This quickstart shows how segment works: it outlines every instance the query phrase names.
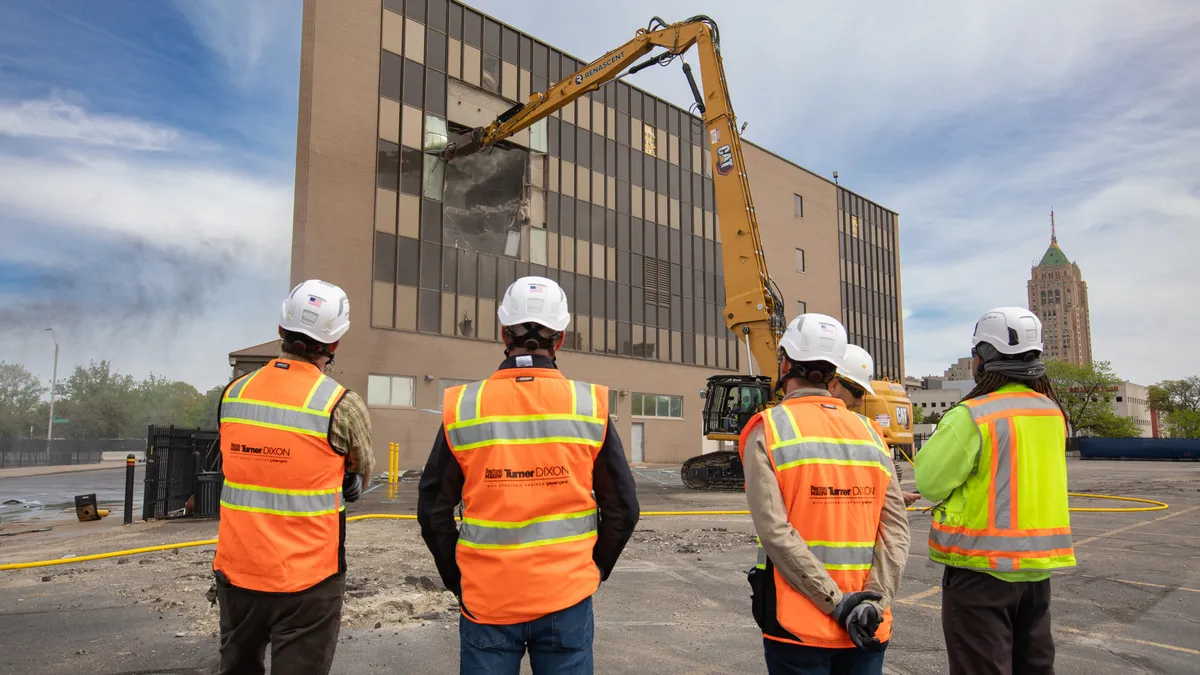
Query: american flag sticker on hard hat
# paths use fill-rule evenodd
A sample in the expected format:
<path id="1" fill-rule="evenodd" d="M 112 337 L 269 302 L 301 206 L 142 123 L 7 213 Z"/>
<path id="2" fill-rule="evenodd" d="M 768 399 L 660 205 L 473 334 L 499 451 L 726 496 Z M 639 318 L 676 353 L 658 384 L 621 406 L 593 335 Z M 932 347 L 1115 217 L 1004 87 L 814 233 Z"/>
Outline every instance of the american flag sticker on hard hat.
<path id="1" fill-rule="evenodd" d="M 309 296 L 308 300 L 308 304 L 318 308 L 322 306 L 324 302 L 323 299 L 319 298 L 315 296 Z"/>
<path id="2" fill-rule="evenodd" d="M 530 284 L 528 290 L 532 293 L 544 293 L 545 289 L 545 285 L 535 284 Z"/>

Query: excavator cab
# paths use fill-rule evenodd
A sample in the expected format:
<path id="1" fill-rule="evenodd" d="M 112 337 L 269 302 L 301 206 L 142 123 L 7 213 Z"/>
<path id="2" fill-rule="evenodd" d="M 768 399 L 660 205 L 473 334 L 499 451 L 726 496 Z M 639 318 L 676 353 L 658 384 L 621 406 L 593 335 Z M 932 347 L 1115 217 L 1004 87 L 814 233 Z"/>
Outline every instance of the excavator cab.
<path id="1" fill-rule="evenodd" d="M 709 440 L 736 441 L 744 427 L 756 413 L 764 409 L 771 400 L 771 379 L 765 376 L 722 375 L 710 377 L 707 381 L 703 421 L 703 433 Z"/>

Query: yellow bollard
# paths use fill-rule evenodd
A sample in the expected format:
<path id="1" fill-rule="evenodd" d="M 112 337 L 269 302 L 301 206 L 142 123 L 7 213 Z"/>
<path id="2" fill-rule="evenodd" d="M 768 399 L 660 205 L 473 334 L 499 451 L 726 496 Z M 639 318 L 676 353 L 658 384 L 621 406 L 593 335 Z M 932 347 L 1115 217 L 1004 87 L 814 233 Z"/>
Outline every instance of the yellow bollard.
<path id="1" fill-rule="evenodd" d="M 399 444 L 392 441 L 389 445 L 388 494 L 390 499 L 394 499 L 398 495 L 399 469 Z"/>

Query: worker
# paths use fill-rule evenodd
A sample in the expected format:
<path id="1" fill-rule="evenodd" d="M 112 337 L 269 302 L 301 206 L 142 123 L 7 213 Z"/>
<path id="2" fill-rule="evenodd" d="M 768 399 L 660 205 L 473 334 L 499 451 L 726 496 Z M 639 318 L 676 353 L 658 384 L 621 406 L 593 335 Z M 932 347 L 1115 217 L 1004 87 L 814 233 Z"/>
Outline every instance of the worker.
<path id="1" fill-rule="evenodd" d="M 874 366 L 873 357 L 864 349 L 856 345 L 848 345 L 842 363 L 837 367 L 836 376 L 829 384 L 829 393 L 843 401 L 849 410 L 861 414 L 865 411 L 865 397 L 873 391 L 872 381 L 874 376 Z M 902 491 L 905 506 L 909 506 L 921 498 L 919 493 Z M 882 439 L 884 433 L 877 421 L 868 419 Z"/>
<path id="2" fill-rule="evenodd" d="M 279 328 L 283 355 L 231 383 L 223 393 L 219 408 L 221 457 L 224 475 L 217 546 L 213 565 L 220 611 L 220 674 L 263 674 L 265 649 L 270 644 L 272 673 L 324 675 L 330 671 L 338 638 L 345 580 L 345 502 L 356 501 L 374 468 L 370 420 L 364 400 L 324 374 L 350 325 L 348 298 L 341 288 L 317 279 L 297 284 L 282 304 Z"/>
<path id="3" fill-rule="evenodd" d="M 497 313 L 503 332 L 505 359 L 488 380 L 447 389 L 442 403 L 443 421 L 419 484 L 418 521 L 444 584 L 460 599 L 460 673 L 516 675 L 527 649 L 533 673 L 593 673 L 593 593 L 611 573 L 638 520 L 639 508 L 632 475 L 620 440 L 609 419 L 607 387 L 564 379 L 555 362 L 570 320 L 567 297 L 556 281 L 535 276 L 520 278 L 506 290 Z M 463 503 L 461 529 L 455 529 L 454 510 Z"/>
<path id="4" fill-rule="evenodd" d="M 1051 572 L 1075 566 L 1068 505 L 1064 418 L 1040 357 L 1043 349 L 1041 323 L 1030 310 L 1003 306 L 985 313 L 975 325 L 972 354 L 976 385 L 963 402 L 949 410 L 917 457 L 914 474 L 920 495 L 938 503 L 929 535 L 929 558 L 945 566 L 942 583 L 942 619 L 951 675 L 1048 675 L 1054 673 L 1054 647 L 1050 628 Z"/>
<path id="5" fill-rule="evenodd" d="M 755 415 L 740 438 L 739 449 L 743 460 L 749 509 L 760 541 L 760 563 L 750 572 L 755 620 L 763 631 L 765 658 L 769 674 L 831 675 L 880 675 L 892 625 L 890 603 L 898 590 L 910 543 L 907 516 L 890 454 L 880 434 L 860 415 L 850 412 L 842 399 L 832 396 L 829 390 L 846 352 L 846 329 L 834 318 L 819 314 L 802 314 L 788 325 L 780 341 L 777 385 L 786 393 L 781 404 Z"/>

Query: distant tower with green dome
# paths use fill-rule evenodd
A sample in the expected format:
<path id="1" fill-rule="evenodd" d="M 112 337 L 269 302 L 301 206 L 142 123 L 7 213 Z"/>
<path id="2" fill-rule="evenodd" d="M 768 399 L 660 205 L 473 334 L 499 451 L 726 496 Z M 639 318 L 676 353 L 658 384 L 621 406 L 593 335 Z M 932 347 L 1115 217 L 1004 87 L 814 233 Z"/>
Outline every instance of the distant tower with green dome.
<path id="1" fill-rule="evenodd" d="M 1040 262 L 1031 269 L 1031 277 L 1028 283 L 1028 306 L 1043 322 L 1044 358 L 1063 361 L 1076 365 L 1091 365 L 1092 353 L 1087 285 L 1077 264 L 1070 261 L 1057 242 L 1053 210 L 1050 211 L 1051 242 Z"/>

